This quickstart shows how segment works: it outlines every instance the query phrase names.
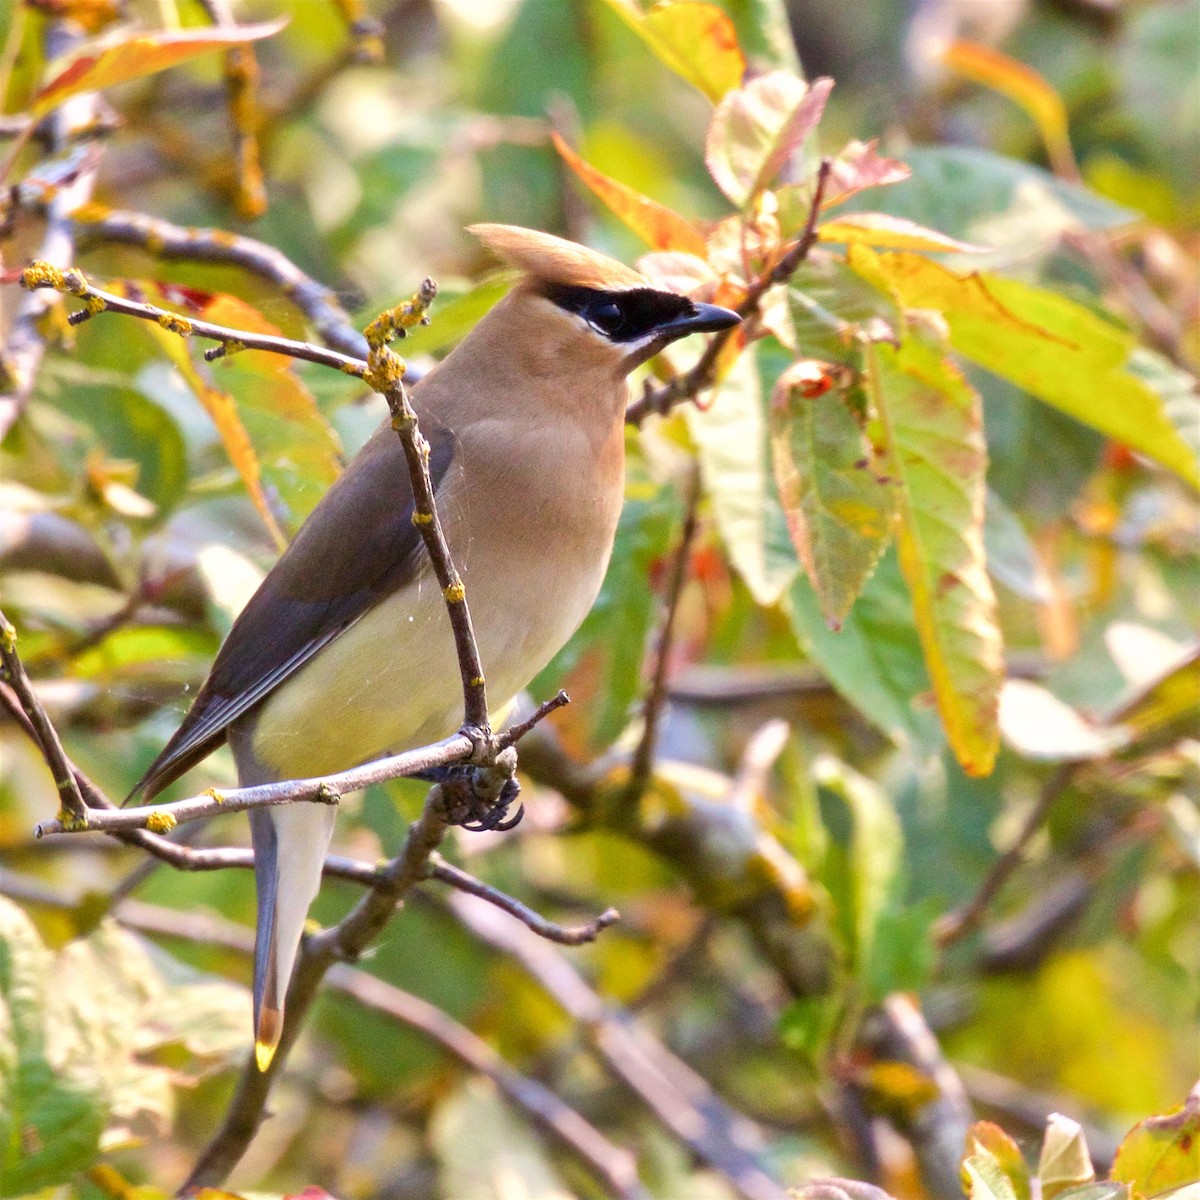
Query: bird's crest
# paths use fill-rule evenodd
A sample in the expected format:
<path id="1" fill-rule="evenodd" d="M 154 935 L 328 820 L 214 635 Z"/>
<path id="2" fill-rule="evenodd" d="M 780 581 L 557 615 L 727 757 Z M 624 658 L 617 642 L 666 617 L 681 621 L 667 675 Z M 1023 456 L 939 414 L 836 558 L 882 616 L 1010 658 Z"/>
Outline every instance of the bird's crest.
<path id="1" fill-rule="evenodd" d="M 477 236 L 494 254 L 540 280 L 561 285 L 606 290 L 641 288 L 649 286 L 646 278 L 620 262 L 573 242 L 542 232 L 510 225 L 483 223 L 469 226 L 467 230 Z"/>

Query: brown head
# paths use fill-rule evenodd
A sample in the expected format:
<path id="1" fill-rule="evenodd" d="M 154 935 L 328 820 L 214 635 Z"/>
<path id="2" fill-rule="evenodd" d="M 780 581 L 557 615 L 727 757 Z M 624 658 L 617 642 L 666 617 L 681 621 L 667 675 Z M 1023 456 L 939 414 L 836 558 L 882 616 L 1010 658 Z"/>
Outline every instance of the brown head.
<path id="1" fill-rule="evenodd" d="M 741 320 L 735 312 L 656 288 L 635 270 L 583 246 L 539 231 L 498 224 L 476 224 L 468 228 L 495 254 L 525 273 L 509 298 L 508 321 L 518 320 L 536 339 L 544 356 L 558 358 L 576 369 L 598 368 L 622 377 L 681 336 L 725 329 Z"/>

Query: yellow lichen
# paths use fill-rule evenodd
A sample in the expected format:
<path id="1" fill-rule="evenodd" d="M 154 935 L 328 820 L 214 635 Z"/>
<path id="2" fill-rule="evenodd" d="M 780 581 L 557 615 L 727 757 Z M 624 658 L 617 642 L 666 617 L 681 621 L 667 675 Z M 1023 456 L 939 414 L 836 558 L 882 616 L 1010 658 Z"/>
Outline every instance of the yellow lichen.
<path id="1" fill-rule="evenodd" d="M 454 604 L 464 602 L 466 596 L 465 587 L 461 581 L 457 581 L 443 589 L 443 595 L 447 603 Z"/>
<path id="2" fill-rule="evenodd" d="M 200 794 L 208 797 L 219 805 L 224 803 L 226 798 L 223 792 L 214 787 L 211 787 L 203 790 Z"/>
<path id="3" fill-rule="evenodd" d="M 33 290 L 44 287 L 49 287 L 59 291 L 65 290 L 65 284 L 63 272 L 58 268 L 49 263 L 42 260 L 36 260 L 23 270 L 20 277 L 20 286 L 28 290 Z"/>
<path id="4" fill-rule="evenodd" d="M 414 512 L 411 519 L 414 526 L 423 526 L 432 524 L 433 520 L 433 513 Z"/>
<path id="5" fill-rule="evenodd" d="M 159 810 L 148 815 L 146 822 L 146 828 L 154 833 L 165 834 L 177 826 L 176 818 L 169 812 Z"/>
<path id="6" fill-rule="evenodd" d="M 57 819 L 64 832 L 76 832 L 84 830 L 88 827 L 87 815 L 75 815 L 65 808 L 61 808 L 57 814 Z"/>
<path id="7" fill-rule="evenodd" d="M 157 318 L 157 323 L 166 330 L 182 337 L 189 337 L 192 333 L 192 324 L 187 319 L 171 313 L 162 313 Z"/>

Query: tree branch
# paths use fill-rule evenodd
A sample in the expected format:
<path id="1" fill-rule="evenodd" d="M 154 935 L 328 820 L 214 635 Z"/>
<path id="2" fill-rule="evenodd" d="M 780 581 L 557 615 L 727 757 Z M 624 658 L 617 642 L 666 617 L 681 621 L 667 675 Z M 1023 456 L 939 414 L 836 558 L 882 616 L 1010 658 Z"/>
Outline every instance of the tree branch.
<path id="1" fill-rule="evenodd" d="M 685 499 L 685 516 L 667 587 L 664 616 L 657 641 L 652 679 L 643 707 L 643 730 L 631 761 L 627 798 L 629 804 L 636 804 L 650 778 L 661 716 L 667 697 L 667 680 L 679 604 L 685 582 L 698 524 L 697 516 L 700 497 L 700 476 L 698 463 L 692 462 L 690 470 Z"/>
<path id="2" fill-rule="evenodd" d="M 640 426 L 650 414 L 663 415 L 682 401 L 694 400 L 699 393 L 713 384 L 716 367 L 725 346 L 741 327 L 735 326 L 717 333 L 710 338 L 702 355 L 688 371 L 671 379 L 659 388 L 650 390 L 627 407 L 626 423 Z M 818 168 L 812 202 L 804 228 L 799 238 L 772 267 L 755 280 L 736 311 L 744 318 L 754 315 L 765 293 L 773 286 L 789 279 L 807 258 L 817 241 L 817 224 L 833 165 L 832 159 L 823 158 Z"/>
<path id="3" fill-rule="evenodd" d="M 78 236 L 85 244 L 96 241 L 136 246 L 159 258 L 214 263 L 239 267 L 272 284 L 304 314 L 326 345 L 354 358 L 365 360 L 368 348 L 362 333 L 354 328 L 333 291 L 307 275 L 279 250 L 257 240 L 219 230 L 184 227 L 137 212 L 108 210 L 95 204 L 73 213 L 71 218 Z"/>

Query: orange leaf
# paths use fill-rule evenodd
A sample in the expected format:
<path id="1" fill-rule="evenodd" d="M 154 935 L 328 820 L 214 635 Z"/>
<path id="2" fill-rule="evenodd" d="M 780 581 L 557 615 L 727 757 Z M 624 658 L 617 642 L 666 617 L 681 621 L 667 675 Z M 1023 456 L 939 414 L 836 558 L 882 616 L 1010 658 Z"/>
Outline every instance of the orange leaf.
<path id="1" fill-rule="evenodd" d="M 987 248 L 960 241 L 906 219 L 880 213 L 855 213 L 822 223 L 817 229 L 819 241 L 846 244 L 863 244 L 891 249 L 934 252 L 985 253 Z"/>
<path id="2" fill-rule="evenodd" d="M 571 169 L 592 192 L 599 197 L 617 217 L 655 250 L 679 250 L 704 258 L 706 254 L 705 237 L 696 225 L 672 210 L 648 198 L 626 185 L 607 176 L 581 158 L 558 134 L 551 135 L 557 151 Z"/>
<path id="3" fill-rule="evenodd" d="M 204 54 L 270 36 L 280 31 L 288 22 L 282 20 L 250 25 L 118 34 L 94 39 L 75 52 L 37 94 L 30 114 L 35 120 L 45 115 L 71 96 L 81 92 L 98 90 L 158 72 Z"/>
<path id="4" fill-rule="evenodd" d="M 943 52 L 942 61 L 953 71 L 965 78 L 1001 93 L 1022 107 L 1035 123 L 1045 143 L 1056 172 L 1069 178 L 1078 178 L 1078 172 L 1070 142 L 1067 109 L 1060 95 L 1043 76 L 1028 66 L 994 49 L 966 40 L 955 40 Z"/>

